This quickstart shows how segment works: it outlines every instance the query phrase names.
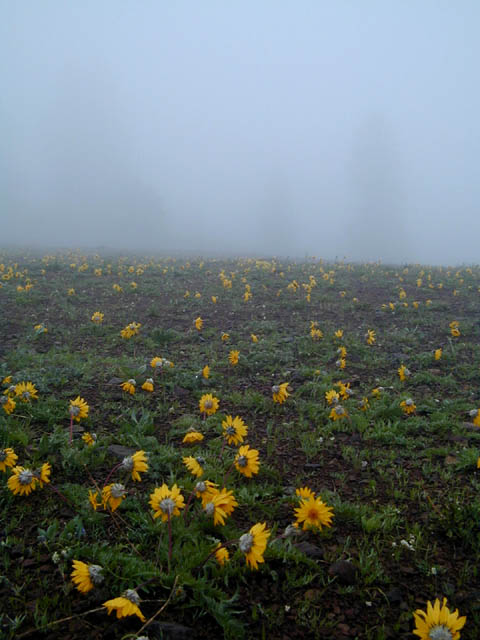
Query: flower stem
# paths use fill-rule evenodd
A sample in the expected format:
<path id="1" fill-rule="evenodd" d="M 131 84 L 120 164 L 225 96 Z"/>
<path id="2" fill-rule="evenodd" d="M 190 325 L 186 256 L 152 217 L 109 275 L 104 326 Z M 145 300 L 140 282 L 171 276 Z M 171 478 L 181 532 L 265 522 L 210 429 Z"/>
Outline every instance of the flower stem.
<path id="1" fill-rule="evenodd" d="M 215 555 L 215 554 L 220 548 L 225 547 L 225 548 L 234 544 L 238 542 L 238 538 L 236 538 L 224 542 L 219 546 L 214 548 L 198 566 L 193 568 L 192 571 L 200 571 L 205 565 L 211 557 Z"/>
<path id="2" fill-rule="evenodd" d="M 72 506 L 70 501 L 53 485 L 51 483 L 47 483 L 47 486 L 55 492 L 64 502 L 70 506 Z"/>
<path id="3" fill-rule="evenodd" d="M 172 533 L 171 516 L 172 515 L 168 514 L 168 533 L 169 537 L 168 546 L 168 571 L 170 574 L 171 567 L 172 545 Z"/>
<path id="4" fill-rule="evenodd" d="M 183 515 L 184 523 L 187 524 L 187 520 L 186 518 L 189 508 L 190 505 L 195 492 L 193 491 L 192 491 L 189 496 L 186 504 L 185 507 Z"/>
<path id="5" fill-rule="evenodd" d="M 120 467 L 121 467 L 122 463 L 120 462 L 112 468 L 107 477 L 104 483 L 104 487 L 105 486 L 107 485 L 110 478 L 116 470 Z"/>
<path id="6" fill-rule="evenodd" d="M 219 453 L 219 459 L 222 459 L 223 453 L 225 448 L 226 442 L 225 437 L 223 440 L 221 449 Z"/>
<path id="7" fill-rule="evenodd" d="M 69 439 L 69 443 L 71 446 L 73 439 L 73 416 L 74 415 L 70 414 L 70 420 Z"/>
<path id="8" fill-rule="evenodd" d="M 179 577 L 180 576 L 176 576 L 171 590 L 169 595 L 167 599 L 156 613 L 152 617 L 148 619 L 145 623 L 139 630 L 136 635 L 137 638 L 142 631 L 148 626 L 149 626 L 154 619 L 159 616 L 162 611 L 166 608 L 175 592 Z"/>
<path id="9" fill-rule="evenodd" d="M 236 462 L 233 462 L 226 472 L 223 479 L 223 485 L 225 488 L 226 484 L 226 481 L 230 473 L 234 467 L 235 463 Z"/>

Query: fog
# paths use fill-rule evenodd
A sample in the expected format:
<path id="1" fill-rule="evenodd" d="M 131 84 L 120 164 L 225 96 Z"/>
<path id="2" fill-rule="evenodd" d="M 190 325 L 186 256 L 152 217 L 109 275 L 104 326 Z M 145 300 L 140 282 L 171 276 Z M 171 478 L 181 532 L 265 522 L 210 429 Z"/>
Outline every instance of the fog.
<path id="1" fill-rule="evenodd" d="M 253 254 L 443 264 L 479 263 L 480 226 L 480 82 L 479 1 L 309 0 L 174 0 L 44 0 L 0 1 L 0 52 L 2 85 L 0 95 L 0 245 L 93 247 L 170 252 Z"/>

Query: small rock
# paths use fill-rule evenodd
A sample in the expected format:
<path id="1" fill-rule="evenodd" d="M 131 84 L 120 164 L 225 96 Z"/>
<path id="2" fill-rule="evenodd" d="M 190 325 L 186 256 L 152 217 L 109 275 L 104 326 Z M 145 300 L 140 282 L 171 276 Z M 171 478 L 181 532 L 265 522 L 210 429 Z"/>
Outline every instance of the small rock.
<path id="1" fill-rule="evenodd" d="M 399 604 L 403 599 L 402 593 L 399 587 L 398 587 L 393 586 L 386 594 L 386 596 L 390 604 Z"/>
<path id="2" fill-rule="evenodd" d="M 338 630 L 342 632 L 343 634 L 348 635 L 349 635 L 350 630 L 350 626 L 347 624 L 343 623 L 339 623 L 337 626 Z"/>
<path id="3" fill-rule="evenodd" d="M 175 640 L 192 640 L 195 636 L 195 629 L 175 623 L 167 622 L 153 622 L 146 627 L 145 631 L 148 633 L 148 637 L 152 639 Z"/>
<path id="4" fill-rule="evenodd" d="M 323 550 L 319 547 L 306 541 L 302 541 L 294 545 L 296 548 L 307 556 L 313 559 L 323 559 Z"/>
<path id="5" fill-rule="evenodd" d="M 339 582 L 344 585 L 354 585 L 356 581 L 356 569 L 354 565 L 350 562 L 345 560 L 338 560 L 330 566 L 329 571 L 329 575 L 337 577 Z"/>
<path id="6" fill-rule="evenodd" d="M 122 459 L 135 453 L 136 449 L 119 445 L 110 445 L 108 448 L 109 453 L 114 455 L 121 459 Z"/>
<path id="7" fill-rule="evenodd" d="M 320 600 L 323 594 L 323 592 L 319 589 L 308 589 L 304 594 L 304 600 L 306 600 L 311 601 L 311 602 Z"/>
<path id="8" fill-rule="evenodd" d="M 179 397 L 186 397 L 190 395 L 190 391 L 189 391 L 186 389 L 179 386 L 175 386 L 173 392 L 174 390 L 174 394 Z"/>
<path id="9" fill-rule="evenodd" d="M 79 434 L 84 432 L 85 430 L 83 426 L 79 425 L 73 425 L 72 428 L 72 433 L 75 434 Z"/>
<path id="10" fill-rule="evenodd" d="M 461 442 L 461 443 L 469 441 L 467 436 L 459 435 L 452 435 L 447 438 L 447 439 L 454 442 Z"/>

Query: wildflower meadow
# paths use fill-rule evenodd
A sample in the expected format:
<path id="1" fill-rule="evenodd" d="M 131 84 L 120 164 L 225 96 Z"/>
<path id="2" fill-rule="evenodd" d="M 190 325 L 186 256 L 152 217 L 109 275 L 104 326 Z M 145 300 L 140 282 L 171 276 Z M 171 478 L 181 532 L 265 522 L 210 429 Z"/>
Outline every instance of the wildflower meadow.
<path id="1" fill-rule="evenodd" d="M 480 628 L 480 267 L 356 264 L 309 258 L 303 260 L 186 258 L 128 254 L 101 255 L 70 251 L 50 253 L 0 252 L 0 506 L 1 520 L 0 637 L 22 639 L 269 638 L 275 640 L 311 638 L 386 640 L 418 637 L 423 640 L 477 638 Z"/>

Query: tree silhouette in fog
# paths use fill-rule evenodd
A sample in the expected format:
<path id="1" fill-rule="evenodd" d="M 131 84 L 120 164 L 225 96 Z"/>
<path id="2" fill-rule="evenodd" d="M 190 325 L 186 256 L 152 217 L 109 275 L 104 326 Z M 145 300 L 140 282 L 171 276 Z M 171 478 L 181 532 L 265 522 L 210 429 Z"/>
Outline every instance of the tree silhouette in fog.
<path id="1" fill-rule="evenodd" d="M 166 244 L 162 228 L 163 216 L 160 200 L 154 189 L 142 178 L 141 159 L 137 157 L 132 133 L 127 127 L 128 115 L 122 113 L 121 101 L 104 68 L 101 73 L 93 69 L 85 70 L 76 68 L 69 70 L 59 81 L 57 90 L 53 91 L 48 122 L 44 130 L 45 164 L 42 170 L 46 188 L 42 199 L 44 207 L 55 214 L 61 237 L 65 237 L 65 231 L 70 229 L 70 244 L 95 244 L 95 236 L 100 243 L 112 246 L 152 247 Z"/>
<path id="2" fill-rule="evenodd" d="M 352 200 L 352 222 L 346 233 L 348 245 L 347 250 L 348 257 L 357 260 L 372 260 L 381 259 L 385 262 L 401 262 L 407 260 L 410 252 L 405 217 L 405 200 L 402 187 L 402 169 L 400 159 L 391 129 L 385 118 L 375 115 L 367 118 L 354 141 L 351 164 Z"/>

